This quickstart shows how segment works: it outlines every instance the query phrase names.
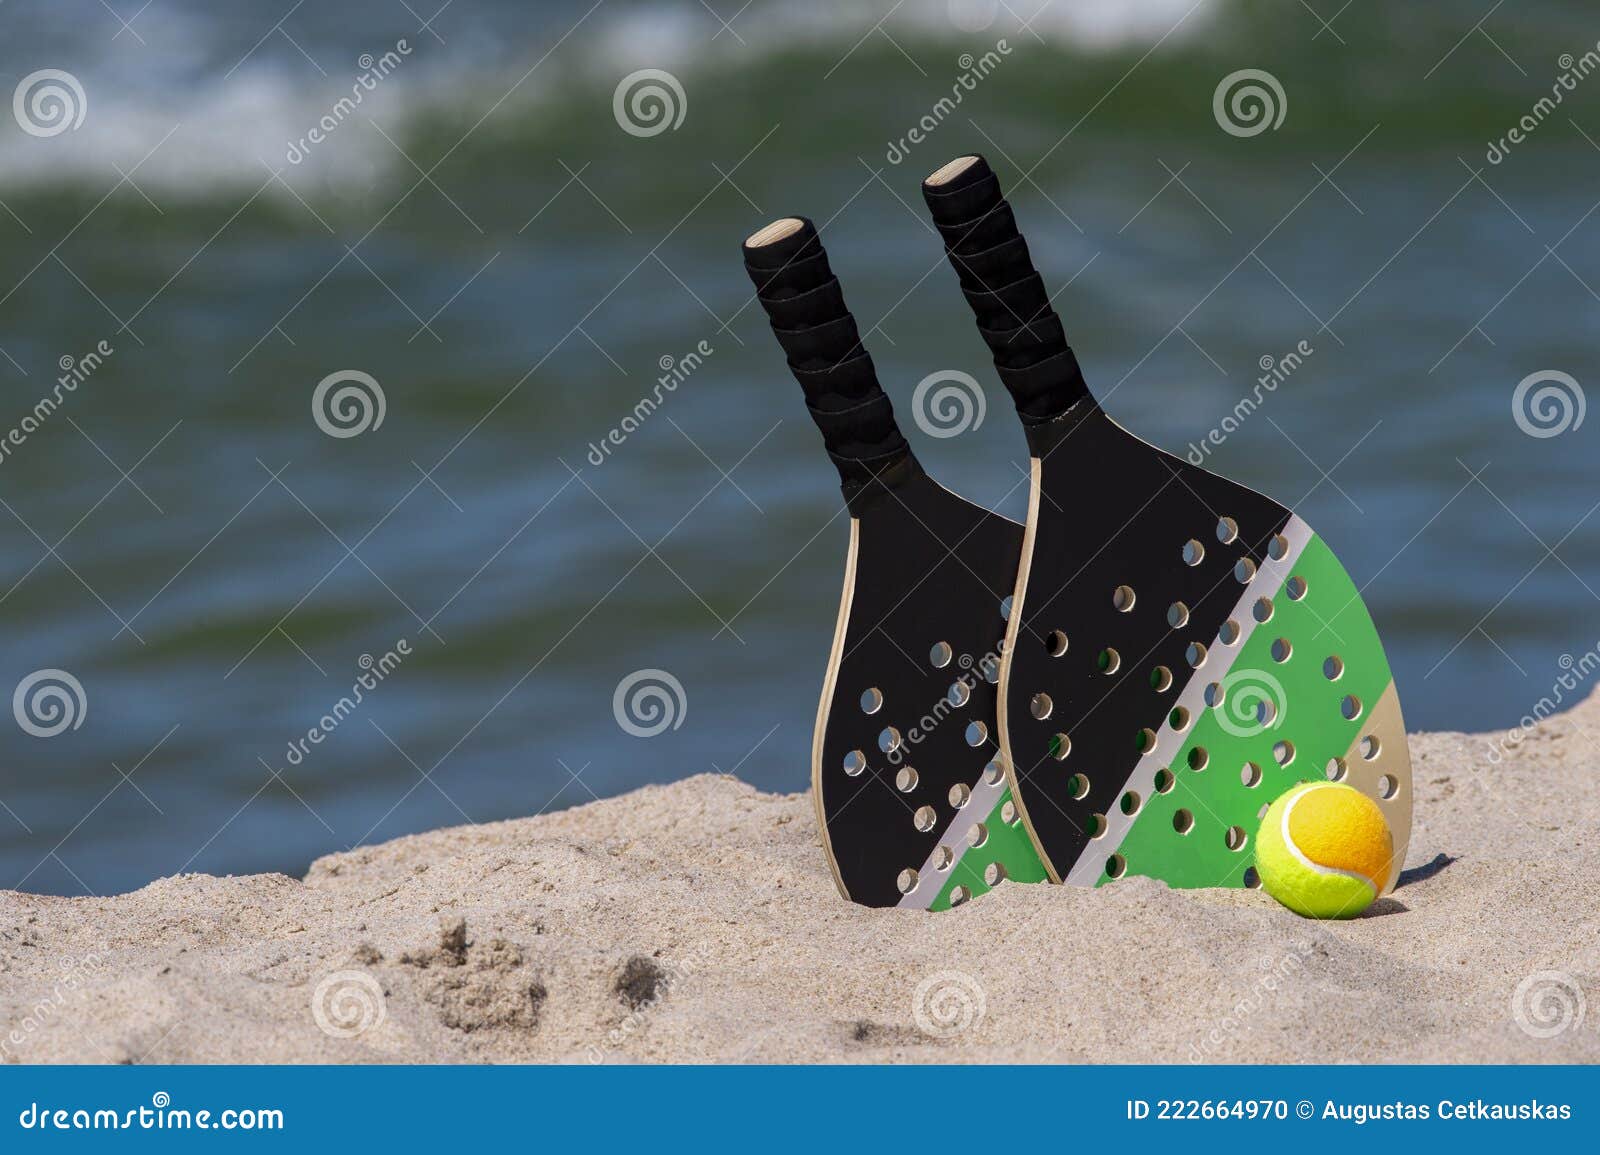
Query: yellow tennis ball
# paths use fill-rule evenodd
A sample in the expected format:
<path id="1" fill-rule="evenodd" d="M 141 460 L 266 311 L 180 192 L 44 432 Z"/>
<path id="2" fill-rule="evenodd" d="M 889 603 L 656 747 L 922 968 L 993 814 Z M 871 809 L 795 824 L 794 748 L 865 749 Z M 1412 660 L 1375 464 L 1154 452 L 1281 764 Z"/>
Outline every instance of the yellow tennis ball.
<path id="1" fill-rule="evenodd" d="M 1262 821 L 1256 844 L 1256 868 L 1265 890 L 1285 906 L 1303 916 L 1315 918 L 1353 918 L 1366 910 L 1385 886 L 1393 863 L 1393 836 L 1380 809 L 1371 798 L 1344 783 L 1314 782 L 1295 786 L 1272 803 Z"/>

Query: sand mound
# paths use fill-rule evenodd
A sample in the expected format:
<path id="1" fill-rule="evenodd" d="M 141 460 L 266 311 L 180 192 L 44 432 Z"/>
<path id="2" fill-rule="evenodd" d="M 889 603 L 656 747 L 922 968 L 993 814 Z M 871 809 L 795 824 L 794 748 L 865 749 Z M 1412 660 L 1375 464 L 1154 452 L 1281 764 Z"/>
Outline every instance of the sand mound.
<path id="1" fill-rule="evenodd" d="M 1415 735 L 1417 821 L 1404 886 L 1359 921 L 1305 923 L 1256 892 L 1178 891 L 1138 878 L 1095 891 L 1012 884 L 946 915 L 859 909 L 839 899 L 821 857 L 808 796 L 763 794 L 730 777 L 701 776 L 540 818 L 437 831 L 319 859 L 304 878 L 176 876 L 113 899 L 65 899 L 0 892 L 0 1058 L 21 1062 L 632 1061 L 1600 1061 L 1600 1023 L 1578 1021 L 1572 987 L 1600 998 L 1600 696 L 1543 724 L 1492 765 L 1489 738 L 1449 733 Z"/>

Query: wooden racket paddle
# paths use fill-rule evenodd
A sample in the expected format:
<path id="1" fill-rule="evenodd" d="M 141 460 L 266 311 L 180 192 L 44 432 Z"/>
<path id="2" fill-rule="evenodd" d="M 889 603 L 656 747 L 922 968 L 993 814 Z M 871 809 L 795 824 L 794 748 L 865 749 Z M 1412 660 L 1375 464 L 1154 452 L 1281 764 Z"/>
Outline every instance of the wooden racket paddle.
<path id="1" fill-rule="evenodd" d="M 756 232 L 744 243 L 744 263 L 839 475 L 851 520 L 844 586 L 813 739 L 812 784 L 824 847 L 844 897 L 865 905 L 944 910 L 1005 880 L 1042 881 L 1046 875 L 1007 788 L 995 735 L 1004 603 L 1013 590 L 1023 527 L 961 498 L 929 479 L 901 434 L 812 223 L 785 217 Z"/>
<path id="2" fill-rule="evenodd" d="M 1395 859 L 1384 890 L 1392 889 L 1405 855 L 1411 824 L 1411 767 L 1399 700 L 1378 635 L 1357 587 L 1325 543 L 1292 510 L 1135 438 L 1108 417 L 1091 396 L 996 176 L 981 156 L 947 163 L 923 183 L 924 196 L 1001 379 L 1017 406 L 1032 457 L 1029 509 L 1001 670 L 997 719 L 1008 780 L 1051 879 L 1089 885 L 1135 873 L 1183 887 L 1257 885 L 1251 845 L 1266 805 L 1295 783 L 1323 778 L 1345 781 L 1377 800 L 1395 835 Z"/>

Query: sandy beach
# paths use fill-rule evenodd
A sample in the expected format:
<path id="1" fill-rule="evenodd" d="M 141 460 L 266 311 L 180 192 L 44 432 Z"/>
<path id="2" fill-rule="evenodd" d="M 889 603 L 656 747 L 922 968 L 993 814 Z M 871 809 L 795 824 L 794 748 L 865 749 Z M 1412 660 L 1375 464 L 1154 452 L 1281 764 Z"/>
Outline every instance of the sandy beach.
<path id="1" fill-rule="evenodd" d="M 1013 885 L 943 915 L 857 909 L 838 898 L 821 855 L 809 796 L 762 793 L 731 777 L 702 775 L 543 817 L 431 832 L 318 859 L 303 878 L 175 876 L 118 897 L 71 899 L 0 893 L 0 1056 L 9 1062 L 855 1062 L 859 1061 L 1258 1062 L 1600 1062 L 1600 1012 L 1580 1002 L 1600 990 L 1600 695 L 1541 724 L 1491 762 L 1489 737 L 1452 733 L 1414 735 L 1417 823 L 1401 888 L 1358 921 L 1306 923 L 1258 892 L 1178 891 L 1138 878 L 1097 890 Z"/>

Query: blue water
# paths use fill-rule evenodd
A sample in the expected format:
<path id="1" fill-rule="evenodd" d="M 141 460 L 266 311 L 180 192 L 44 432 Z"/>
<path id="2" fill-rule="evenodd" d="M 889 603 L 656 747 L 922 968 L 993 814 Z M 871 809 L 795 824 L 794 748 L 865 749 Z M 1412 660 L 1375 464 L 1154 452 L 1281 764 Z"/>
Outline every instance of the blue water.
<path id="1" fill-rule="evenodd" d="M 122 891 L 176 870 L 301 872 L 316 855 L 439 825 L 526 815 L 705 770 L 730 770 L 766 788 L 801 789 L 847 535 L 834 478 L 738 265 L 738 240 L 776 215 L 816 217 L 912 443 L 942 482 L 1016 517 L 1024 512 L 1022 439 L 918 205 L 919 178 L 954 154 L 983 150 L 1000 170 L 1092 384 L 1115 417 L 1144 438 L 1184 454 L 1252 391 L 1262 359 L 1313 351 L 1211 455 L 1211 467 L 1290 503 L 1328 539 L 1367 592 L 1414 728 L 1511 727 L 1600 636 L 1595 419 L 1535 438 L 1513 419 L 1517 383 L 1544 370 L 1599 381 L 1600 79 L 1584 78 L 1496 165 L 1485 156 L 1598 35 L 1579 6 L 1544 2 L 1490 15 L 1461 3 L 1402 13 L 1347 8 L 1327 31 L 1302 6 L 1235 3 L 1048 4 L 1027 29 L 995 4 L 940 1 L 889 6 L 717 5 L 729 31 L 699 3 L 451 4 L 425 30 L 405 6 L 378 2 L 266 12 L 256 4 L 154 4 L 124 27 L 98 2 L 0 7 L 0 88 L 60 68 L 83 87 L 83 123 L 48 137 L 0 114 L 0 437 L 104 341 L 112 351 L 0 460 L 0 690 L 52 669 L 76 678 L 75 727 L 47 738 L 0 726 L 0 885 L 70 894 Z M 938 368 L 970 371 L 988 390 L 985 422 L 956 438 L 930 439 L 909 420 L 913 385 Z M 1220 78 L 1244 67 L 1270 71 L 1288 103 L 1281 126 L 1244 138 L 1221 131 L 1211 101 Z M 344 369 L 370 374 L 385 396 L 383 424 L 351 438 L 327 436 L 312 418 L 317 383 Z M 611 98 L 624 75 L 664 69 L 684 90 L 683 123 L 651 137 L 622 131 Z M 624 732 L 612 708 L 617 685 L 641 669 L 672 675 L 674 725 L 647 739 Z M 897 164 L 887 153 L 1002 36 L 1000 62 Z M 711 350 L 597 466 L 596 446 L 702 342 Z M 386 51 L 398 62 L 295 164 L 289 154 Z M 372 660 L 397 656 L 350 713 L 322 723 Z"/>

